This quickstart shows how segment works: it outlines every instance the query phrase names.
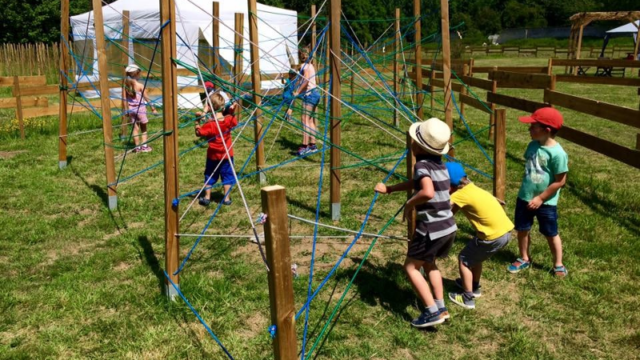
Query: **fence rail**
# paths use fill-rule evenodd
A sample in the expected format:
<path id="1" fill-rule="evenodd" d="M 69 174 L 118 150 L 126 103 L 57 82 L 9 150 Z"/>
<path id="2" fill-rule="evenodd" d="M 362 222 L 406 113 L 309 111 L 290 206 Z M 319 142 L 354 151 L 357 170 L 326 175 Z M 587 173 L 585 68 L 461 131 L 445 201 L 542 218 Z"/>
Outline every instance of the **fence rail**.
<path id="1" fill-rule="evenodd" d="M 530 47 L 502 46 L 496 46 L 491 45 L 487 46 L 473 46 L 464 48 L 462 53 L 469 56 L 484 55 L 497 55 L 523 57 L 541 57 L 566 58 L 569 52 L 568 48 L 560 47 L 550 47 L 546 46 Z M 602 56 L 612 58 L 620 58 L 627 57 L 629 53 L 634 53 L 634 47 L 618 46 L 611 46 L 606 48 Z M 601 47 L 582 47 L 580 55 L 581 58 L 592 58 L 596 59 L 600 57 L 602 49 Z M 425 57 L 432 57 L 439 53 L 439 49 L 425 49 L 423 52 Z M 414 60 L 413 54 L 408 54 L 407 60 Z"/>

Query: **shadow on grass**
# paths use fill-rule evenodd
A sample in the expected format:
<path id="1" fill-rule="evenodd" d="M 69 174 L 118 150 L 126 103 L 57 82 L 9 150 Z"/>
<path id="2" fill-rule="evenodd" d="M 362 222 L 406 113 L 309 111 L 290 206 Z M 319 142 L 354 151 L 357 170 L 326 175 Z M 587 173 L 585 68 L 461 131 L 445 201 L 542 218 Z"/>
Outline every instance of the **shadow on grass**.
<path id="1" fill-rule="evenodd" d="M 310 213 L 315 214 L 316 210 L 315 204 L 311 204 L 304 202 L 299 201 L 290 197 L 287 194 L 287 203 L 292 206 L 300 208 L 310 212 Z M 321 208 L 320 212 L 320 216 L 323 217 L 330 217 L 330 213 L 326 211 Z"/>
<path id="2" fill-rule="evenodd" d="M 340 309 L 336 315 L 332 320 L 333 321 L 327 332 L 324 335 L 324 337 L 316 349 L 316 353 L 314 357 L 314 360 L 318 358 L 322 349 L 334 328 L 338 322 L 344 310 L 346 310 L 351 304 L 355 298 L 357 294 L 355 292 Z"/>
<path id="3" fill-rule="evenodd" d="M 152 245 L 147 236 L 139 236 L 137 240 L 142 252 L 138 248 L 138 255 L 141 260 L 143 259 L 147 264 L 152 272 L 156 277 L 158 281 L 158 285 L 160 293 L 164 294 L 165 278 L 164 273 L 156 256 Z"/>

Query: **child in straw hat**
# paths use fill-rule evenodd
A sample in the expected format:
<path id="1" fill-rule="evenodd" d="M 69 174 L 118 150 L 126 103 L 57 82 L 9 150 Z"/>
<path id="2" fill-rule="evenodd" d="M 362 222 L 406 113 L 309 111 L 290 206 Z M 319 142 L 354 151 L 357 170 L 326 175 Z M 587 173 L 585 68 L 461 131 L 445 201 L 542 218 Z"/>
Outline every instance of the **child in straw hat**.
<path id="1" fill-rule="evenodd" d="M 416 158 L 413 179 L 391 186 L 380 183 L 376 185 L 375 191 L 386 194 L 414 189 L 414 195 L 405 203 L 404 219 L 414 210 L 416 211 L 416 228 L 412 239 L 409 243 L 407 255 L 404 266 L 410 281 L 426 308 L 422 314 L 411 322 L 413 327 L 424 328 L 440 324 L 450 317 L 444 303 L 444 294 L 442 276 L 436 264 L 436 258 L 447 257 L 456 234 L 457 228 L 451 209 L 449 191 L 451 182 L 441 155 L 448 154 L 451 132 L 447 124 L 436 118 L 432 118 L 424 122 L 414 123 L 408 130 L 413 141 L 411 149 Z M 419 270 L 423 267 L 429 279 L 429 284 Z"/>

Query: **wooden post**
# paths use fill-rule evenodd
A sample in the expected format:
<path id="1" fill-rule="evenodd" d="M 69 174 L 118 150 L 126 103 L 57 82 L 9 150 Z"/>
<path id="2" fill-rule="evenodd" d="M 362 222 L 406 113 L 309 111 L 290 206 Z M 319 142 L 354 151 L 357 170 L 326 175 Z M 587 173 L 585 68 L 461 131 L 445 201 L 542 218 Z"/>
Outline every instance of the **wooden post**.
<path id="1" fill-rule="evenodd" d="M 462 101 L 461 96 L 459 97 L 460 101 L 458 101 L 460 112 L 462 116 L 465 116 L 465 105 Z M 462 75 L 465 76 L 469 76 L 469 65 L 465 64 L 463 64 L 463 68 Z M 468 95 L 468 90 L 464 83 L 460 91 L 460 95 Z"/>
<path id="2" fill-rule="evenodd" d="M 219 2 L 214 0 L 212 11 L 213 11 L 212 32 L 212 66 L 213 72 L 216 76 L 220 77 L 222 74 L 222 66 L 220 60 L 219 50 L 220 46 L 220 15 Z"/>
<path id="3" fill-rule="evenodd" d="M 234 75 L 235 93 L 242 93 L 242 84 L 244 72 L 243 67 L 243 59 L 244 39 L 243 35 L 244 23 L 244 13 L 235 13 L 234 24 L 235 22 L 234 55 Z M 241 111 L 237 111 L 235 115 L 238 119 L 238 122 L 240 122 Z M 243 100 L 238 100 L 241 102 Z M 238 105 L 242 105 L 241 103 Z"/>
<path id="4" fill-rule="evenodd" d="M 268 216 L 264 225 L 266 254 L 269 268 L 268 277 L 271 319 L 271 324 L 276 326 L 276 333 L 273 341 L 274 359 L 279 360 L 297 360 L 297 347 L 295 327 L 295 316 L 290 248 L 290 241 L 288 233 L 288 223 L 286 197 L 286 192 L 284 187 L 276 185 L 262 188 L 261 192 L 262 210 Z"/>
<path id="5" fill-rule="evenodd" d="M 351 104 L 354 104 L 355 98 L 354 100 L 354 95 L 355 75 L 355 69 L 356 65 L 355 58 L 355 52 L 352 46 L 351 53 L 351 60 L 352 58 L 351 64 L 352 68 L 350 72 L 351 73 L 350 78 L 350 86 Z"/>
<path id="6" fill-rule="evenodd" d="M 61 0 L 61 41 L 59 45 L 60 53 L 59 63 L 60 71 L 60 87 L 59 98 L 60 102 L 59 109 L 59 169 L 64 169 L 67 165 L 67 96 L 69 60 L 70 49 L 66 46 L 70 46 L 69 37 L 69 29 L 70 19 L 69 0 Z"/>
<path id="7" fill-rule="evenodd" d="M 450 44 L 449 21 L 449 0 L 441 0 L 441 20 L 443 65 L 444 98 L 445 121 L 450 128 L 453 129 L 453 123 L 451 103 L 451 69 Z"/>
<path id="8" fill-rule="evenodd" d="M 418 20 L 414 23 L 415 36 L 414 34 L 415 42 L 415 62 L 416 84 L 416 88 L 417 94 L 416 98 L 417 106 L 417 110 L 416 114 L 419 121 L 423 121 L 424 114 L 422 105 L 424 97 L 422 86 L 422 62 L 421 39 L 421 0 L 413 0 L 414 18 Z M 433 91 L 431 95 L 433 99 Z"/>
<path id="9" fill-rule="evenodd" d="M 262 112 L 260 108 L 261 104 L 261 98 L 260 94 L 261 90 L 260 57 L 258 44 L 259 40 L 258 29 L 257 5 L 256 0 L 248 0 L 249 21 L 251 58 L 252 65 L 251 74 L 253 89 L 253 101 L 257 107 L 255 113 L 254 139 L 257 146 L 256 153 L 256 170 L 261 171 L 264 167 L 265 160 L 264 155 L 264 142 L 260 141 L 263 133 L 261 114 Z M 262 172 L 260 172 L 260 184 L 266 184 L 266 175 Z"/>
<path id="10" fill-rule="evenodd" d="M 399 89 L 399 66 L 400 58 L 399 60 L 400 52 L 400 9 L 395 7 L 395 39 L 393 67 L 394 79 L 394 87 L 393 89 L 396 100 L 396 106 L 394 110 L 394 126 L 397 127 L 399 126 L 399 120 L 398 107 L 400 106 L 400 102 L 398 101 Z M 353 80 L 353 74 L 352 77 Z"/>
<path id="11" fill-rule="evenodd" d="M 330 91 L 329 86 L 329 82 L 330 68 L 328 68 L 330 66 L 330 42 L 329 37 L 325 36 L 326 41 L 325 42 L 325 66 L 329 69 L 327 69 L 324 73 L 323 83 L 327 92 L 329 92 Z M 325 112 L 328 107 L 329 105 L 329 100 L 330 96 L 326 94 L 324 103 L 325 105 Z"/>
<path id="12" fill-rule="evenodd" d="M 638 60 L 638 56 L 640 49 L 640 26 L 637 26 L 638 30 L 636 38 L 636 41 L 634 51 L 634 56 L 633 60 Z M 634 24 L 635 26 L 635 22 L 631 22 Z"/>
<path id="13" fill-rule="evenodd" d="M 547 75 L 551 76 L 553 73 L 553 59 L 551 58 L 548 60 Z"/>
<path id="14" fill-rule="evenodd" d="M 493 192 L 494 196 L 500 200 L 505 200 L 506 182 L 506 109 L 497 109 L 495 112 L 496 126 L 494 144 L 494 187 Z"/>
<path id="15" fill-rule="evenodd" d="M 18 119 L 21 139 L 25 139 L 25 134 L 22 103 L 21 95 L 21 91 L 19 81 L 19 77 L 14 75 L 14 80 L 13 84 L 14 88 L 14 93 L 16 100 L 16 115 Z"/>
<path id="16" fill-rule="evenodd" d="M 311 52 L 316 48 L 317 40 L 317 29 L 315 17 L 316 17 L 316 5 L 312 3 L 311 8 L 311 17 L 312 21 L 311 34 L 311 42 L 310 46 L 311 46 L 310 52 Z M 316 56 L 312 57 L 311 62 L 314 66 L 314 68 L 318 68 L 316 66 L 317 62 L 315 61 L 315 57 Z"/>
<path id="17" fill-rule="evenodd" d="M 125 70 L 128 65 L 129 58 L 128 53 L 130 37 L 130 12 L 124 9 L 122 17 L 122 24 L 123 28 L 121 38 L 121 46 L 123 50 L 122 55 L 122 63 L 125 69 L 124 68 L 122 72 L 123 76 L 122 86 L 121 105 L 122 112 L 123 111 L 121 124 L 120 139 L 122 140 L 126 139 L 128 131 L 129 116 L 124 113 L 126 107 L 125 86 L 126 72 Z"/>
<path id="18" fill-rule="evenodd" d="M 94 21 L 94 25 L 98 58 L 99 84 L 101 99 L 102 121 L 106 171 L 108 194 L 108 203 L 109 209 L 114 210 L 117 206 L 117 200 L 115 166 L 112 133 L 112 125 L 110 93 L 109 88 L 108 67 L 105 40 L 104 27 L 102 8 L 102 0 L 93 0 Z"/>
<path id="19" fill-rule="evenodd" d="M 341 152 L 338 148 L 341 144 L 341 80 L 340 73 L 341 43 L 340 45 L 341 0 L 330 0 L 330 45 L 331 53 L 330 62 L 332 79 L 330 92 L 331 96 L 331 104 L 330 108 L 331 124 L 330 139 L 332 144 L 330 152 L 330 163 L 331 167 L 330 188 L 331 216 L 334 221 L 339 220 L 341 209 L 341 176 L 339 168 L 341 165 Z"/>
<path id="20" fill-rule="evenodd" d="M 414 175 L 414 166 L 416 162 L 415 156 L 412 150 L 412 144 L 413 140 L 410 135 L 408 130 L 406 133 L 406 147 L 409 152 L 406 157 L 406 166 L 407 164 L 406 173 L 407 179 L 412 180 Z M 410 240 L 414 238 L 413 237 L 416 225 L 415 216 L 415 209 L 407 219 L 407 235 Z M 409 189 L 407 192 L 407 200 L 411 198 L 413 194 L 413 189 Z"/>
<path id="21" fill-rule="evenodd" d="M 436 71 L 434 67 L 435 62 L 433 62 L 431 66 L 429 93 L 430 91 L 430 108 L 432 113 L 435 105 L 435 97 L 436 87 L 433 85 L 436 78 Z"/>
<path id="22" fill-rule="evenodd" d="M 489 123 L 490 127 L 489 129 L 488 136 L 490 140 L 493 140 L 495 135 L 495 115 L 496 107 L 494 103 L 491 103 L 490 107 L 492 112 L 491 111 Z M 497 88 L 498 84 L 496 80 L 492 80 L 492 88 L 491 93 L 497 93 Z M 494 71 L 498 71 L 498 67 L 494 65 L 493 69 Z"/>
<path id="23" fill-rule="evenodd" d="M 583 36 L 584 25 L 581 25 L 579 29 L 577 45 L 575 56 L 574 58 L 576 59 L 580 59 L 581 57 L 582 42 Z M 578 66 L 575 67 L 573 67 L 572 71 L 573 75 L 577 75 Z"/>
<path id="24" fill-rule="evenodd" d="M 175 5 L 174 0 L 160 0 L 160 19 L 162 24 L 169 22 L 162 30 L 161 45 L 163 106 L 164 136 L 163 141 L 164 161 L 165 227 L 165 269 L 172 282 L 179 288 L 179 275 L 175 274 L 178 268 L 179 260 L 179 207 L 176 203 L 175 207 L 173 202 L 179 195 L 178 158 L 178 106 L 177 65 L 171 60 L 176 57 L 177 50 L 176 39 Z M 167 280 L 165 286 L 165 294 L 173 301 L 178 293 Z"/>

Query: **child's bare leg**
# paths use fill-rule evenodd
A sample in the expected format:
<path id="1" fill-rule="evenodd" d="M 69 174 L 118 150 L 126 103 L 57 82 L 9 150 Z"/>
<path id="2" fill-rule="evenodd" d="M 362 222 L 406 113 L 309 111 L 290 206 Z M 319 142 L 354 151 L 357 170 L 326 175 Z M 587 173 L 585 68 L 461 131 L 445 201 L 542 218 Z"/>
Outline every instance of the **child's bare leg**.
<path id="1" fill-rule="evenodd" d="M 132 134 L 134 143 L 136 147 L 138 147 L 140 142 L 139 134 L 140 134 L 139 126 L 137 122 L 136 121 L 133 125 L 133 129 Z"/>
<path id="2" fill-rule="evenodd" d="M 229 194 L 231 186 L 232 185 L 223 185 L 224 197 L 222 201 L 225 202 L 229 200 Z"/>
<path id="3" fill-rule="evenodd" d="M 205 194 L 204 196 L 205 198 L 210 200 L 211 198 L 211 187 L 208 185 L 206 185 L 205 190 Z"/>
<path id="4" fill-rule="evenodd" d="M 482 273 L 483 268 L 482 263 L 478 263 L 470 268 L 471 271 L 473 275 L 473 283 L 477 284 L 481 281 L 480 280 Z"/>
<path id="5" fill-rule="evenodd" d="M 309 128 L 309 133 L 310 131 L 311 135 L 309 135 L 309 144 L 315 144 L 316 142 L 315 138 L 317 131 L 316 121 L 314 115 L 313 117 L 314 112 L 314 108 L 310 106 L 304 109 L 306 110 L 308 115 L 307 120 Z"/>
<path id="6" fill-rule="evenodd" d="M 442 276 L 435 262 L 431 263 L 424 262 L 423 266 L 426 273 L 427 272 L 430 284 L 433 289 L 433 294 L 436 299 L 444 299 L 444 293 Z"/>
<path id="7" fill-rule="evenodd" d="M 432 294 L 429 285 L 422 274 L 421 275 L 420 269 L 423 265 L 427 265 L 423 261 L 407 258 L 404 265 L 405 270 L 414 289 L 426 307 L 432 307 L 436 305 Z"/>
<path id="8" fill-rule="evenodd" d="M 141 142 L 142 144 L 146 144 L 147 140 L 147 124 L 142 124 L 141 122 L 140 127 L 142 133 L 141 136 Z"/>
<path id="9" fill-rule="evenodd" d="M 558 235 L 550 237 L 546 237 L 551 251 L 554 263 L 554 266 L 563 266 L 562 257 L 563 255 L 561 239 L 559 235 Z"/>
<path id="10" fill-rule="evenodd" d="M 475 273 L 460 260 L 459 261 L 459 270 L 463 286 L 465 292 L 472 292 L 473 284 L 474 281 L 480 281 L 476 280 Z M 478 278 L 479 280 L 479 275 Z"/>
<path id="11" fill-rule="evenodd" d="M 303 140 L 302 144 L 304 145 L 308 145 L 308 133 L 309 129 L 308 124 L 308 118 L 306 112 L 306 107 L 304 107 L 301 119 L 303 127 Z"/>
<path id="12" fill-rule="evenodd" d="M 528 231 L 518 231 L 517 233 L 520 255 L 520 257 L 524 260 L 528 262 L 530 261 L 529 249 L 530 243 L 530 231 L 526 230 Z"/>

